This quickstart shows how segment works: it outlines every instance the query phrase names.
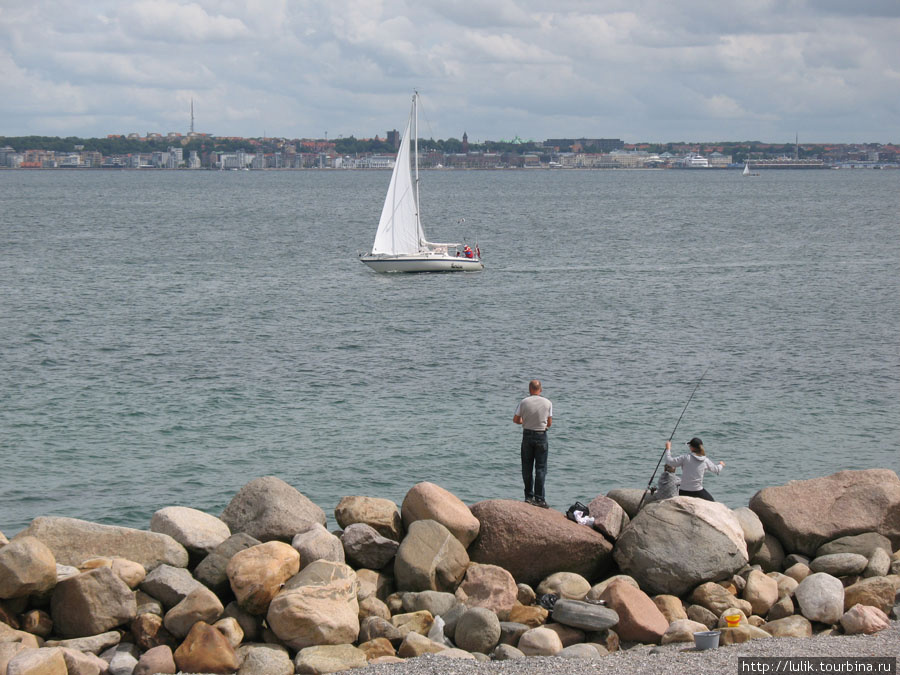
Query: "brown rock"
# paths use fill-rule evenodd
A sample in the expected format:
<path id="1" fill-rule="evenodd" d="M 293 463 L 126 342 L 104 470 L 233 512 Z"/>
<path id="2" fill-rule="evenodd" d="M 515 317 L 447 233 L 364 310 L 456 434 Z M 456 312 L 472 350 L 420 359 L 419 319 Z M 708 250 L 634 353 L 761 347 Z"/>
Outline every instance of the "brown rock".
<path id="1" fill-rule="evenodd" d="M 564 648 L 576 644 L 583 643 L 586 635 L 585 631 L 562 624 L 558 623 L 546 623 L 544 627 L 557 633 Z"/>
<path id="2" fill-rule="evenodd" d="M 508 613 L 517 602 L 518 588 L 514 579 L 509 572 L 498 566 L 473 563 L 468 566 L 465 577 L 455 593 L 457 599 L 468 607 L 481 607 L 489 609 L 497 614 Z"/>
<path id="3" fill-rule="evenodd" d="M 12 542 L 0 547 L 0 598 L 5 599 L 23 597 L 48 591 L 56 585 L 57 581 L 56 561 L 52 552 L 43 542 L 32 536 L 15 537 Z"/>
<path id="4" fill-rule="evenodd" d="M 0 674 L 7 674 L 7 666 L 9 662 L 14 656 L 20 652 L 30 648 L 19 642 L 4 642 L 0 641 Z M 0 541 L 1 546 L 4 542 Z"/>
<path id="5" fill-rule="evenodd" d="M 174 675 L 177 671 L 173 653 L 171 648 L 167 645 L 160 645 L 146 651 L 140 658 L 137 665 L 131 675 L 152 675 L 157 674 Z"/>
<path id="6" fill-rule="evenodd" d="M 509 613 L 508 622 L 519 623 L 529 626 L 531 628 L 538 627 L 546 623 L 550 613 L 545 609 L 537 605 L 526 606 L 517 604 L 513 606 Z"/>
<path id="7" fill-rule="evenodd" d="M 244 638 L 244 632 L 239 622 L 234 617 L 226 617 L 214 622 L 213 627 L 222 632 L 233 648 L 238 649 Z"/>
<path id="8" fill-rule="evenodd" d="M 186 673 L 206 673 L 219 674 L 236 672 L 239 666 L 236 653 L 227 639 L 222 633 L 210 625 L 201 621 L 194 625 L 182 644 L 174 651 L 174 660 L 178 669 Z"/>
<path id="9" fill-rule="evenodd" d="M 355 573 L 346 565 L 321 560 L 313 563 L 297 574 L 271 602 L 266 617 L 267 624 L 284 644 L 296 650 L 315 645 L 329 644 L 333 645 L 346 644 L 356 641 L 360 630 L 358 601 L 357 596 L 358 584 Z"/>
<path id="10" fill-rule="evenodd" d="M 397 628 L 388 621 L 379 617 L 368 617 L 360 623 L 359 638 L 359 642 L 367 642 L 379 638 L 385 638 L 394 645 L 399 645 L 404 637 Z"/>
<path id="11" fill-rule="evenodd" d="M 108 568 L 103 567 L 68 578 L 56 585 L 51 601 L 51 613 L 56 633 L 66 637 L 81 637 L 99 634 L 130 621 L 136 616 L 136 603 L 134 594 L 123 581 Z"/>
<path id="12" fill-rule="evenodd" d="M 238 658 L 242 665 L 237 675 L 293 675 L 295 667 L 286 648 L 280 645 L 268 643 L 267 644 L 249 643 L 241 645 L 237 650 Z"/>
<path id="13" fill-rule="evenodd" d="M 743 599 L 748 601 L 752 608 L 752 613 L 762 616 L 766 614 L 780 597 L 778 585 L 777 581 L 757 570 L 752 570 L 747 577 L 747 581 L 743 595 Z"/>
<path id="14" fill-rule="evenodd" d="M 808 565 L 801 562 L 797 562 L 785 570 L 784 575 L 794 579 L 798 584 L 804 579 L 812 573 Z"/>
<path id="15" fill-rule="evenodd" d="M 769 622 L 778 620 L 793 615 L 794 611 L 794 604 L 792 598 L 789 596 L 782 596 L 772 607 L 766 615 L 766 620 Z"/>
<path id="16" fill-rule="evenodd" d="M 396 653 L 401 657 L 406 658 L 414 658 L 427 653 L 436 653 L 448 649 L 445 645 L 435 642 L 424 636 L 415 632 L 410 632 L 404 638 Z"/>
<path id="17" fill-rule="evenodd" d="M 240 607 L 252 614 L 265 614 L 270 603 L 285 582 L 300 570 L 300 554 L 289 545 L 279 541 L 271 541 L 239 551 L 232 556 L 225 570 Z"/>
<path id="18" fill-rule="evenodd" d="M 423 635 L 427 635 L 433 624 L 434 618 L 430 611 L 424 610 L 419 611 L 394 615 L 390 620 L 391 624 L 396 628 L 404 638 L 409 632 L 415 632 Z"/>
<path id="19" fill-rule="evenodd" d="M 358 595 L 361 600 L 371 595 L 373 595 L 382 601 L 386 602 L 387 598 L 394 592 L 394 584 L 393 577 L 382 572 L 366 569 L 361 569 L 356 571 L 359 584 L 359 588 Z"/>
<path id="20" fill-rule="evenodd" d="M 720 646 L 735 644 L 739 644 L 747 642 L 751 639 L 751 631 L 749 625 L 741 625 L 736 627 L 723 627 L 718 629 L 720 632 Z"/>
<path id="21" fill-rule="evenodd" d="M 527 656 L 553 656 L 562 650 L 563 646 L 558 634 L 546 627 L 538 627 L 529 630 L 521 636 L 517 648 Z"/>
<path id="22" fill-rule="evenodd" d="M 858 471 L 842 471 L 827 477 L 801 481 L 793 481 L 784 486 L 764 488 L 751 499 L 750 508 L 758 514 L 767 532 L 772 532 L 790 551 L 812 556 L 822 544 L 843 536 L 873 531 L 887 537 L 896 549 L 900 544 L 900 479 L 895 472 L 888 469 L 870 469 Z"/>
<path id="23" fill-rule="evenodd" d="M 812 624 L 804 617 L 800 615 L 795 615 L 767 623 L 761 628 L 774 637 L 812 637 Z"/>
<path id="24" fill-rule="evenodd" d="M 721 616 L 726 609 L 737 608 L 741 608 L 741 604 L 737 598 L 719 585 L 712 582 L 707 582 L 697 587 L 693 592 L 690 597 L 691 602 L 702 606 L 710 610 L 716 617 Z M 746 611 L 747 615 L 752 611 Z"/>
<path id="25" fill-rule="evenodd" d="M 671 622 L 661 639 L 661 644 L 669 644 L 677 642 L 689 642 L 693 643 L 694 639 L 693 634 L 696 632 L 700 632 L 708 630 L 707 626 L 701 623 L 684 618 Z"/>
<path id="26" fill-rule="evenodd" d="M 886 613 L 876 607 L 856 604 L 847 611 L 842 617 L 840 622 L 846 634 L 850 635 L 857 634 L 871 634 L 885 629 L 890 627 L 890 621 Z"/>
<path id="27" fill-rule="evenodd" d="M 140 563 L 148 572 L 163 563 L 178 567 L 187 567 L 188 555 L 186 549 L 168 535 L 129 528 L 105 525 L 71 518 L 55 517 L 39 517 L 34 519 L 28 527 L 13 539 L 18 539 L 24 536 L 34 536 L 43 542 L 52 552 L 58 564 L 78 566 L 85 560 L 96 557 L 118 557 Z"/>
<path id="28" fill-rule="evenodd" d="M 173 648 L 177 645 L 177 641 L 164 626 L 162 617 L 154 614 L 146 613 L 137 616 L 131 623 L 131 629 L 135 643 L 144 651 L 163 645 Z"/>
<path id="29" fill-rule="evenodd" d="M 590 516 L 594 518 L 594 529 L 598 531 L 611 541 L 615 541 L 629 522 L 629 517 L 618 503 L 608 497 L 601 495 L 594 498 L 588 506 Z"/>
<path id="30" fill-rule="evenodd" d="M 597 579 L 611 564 L 612 545 L 598 532 L 568 520 L 563 514 L 551 509 L 537 509 L 523 502 L 507 500 L 487 500 L 475 504 L 471 510 L 482 526 L 479 535 L 469 548 L 469 556 L 473 562 L 498 565 L 509 571 L 518 582 L 534 586 L 551 574 L 562 571 L 578 573 L 590 581 Z"/>
<path id="31" fill-rule="evenodd" d="M 85 571 L 102 567 L 109 567 L 129 588 L 133 589 L 137 588 L 144 579 L 147 573 L 144 567 L 139 563 L 116 557 L 97 557 L 83 561 L 79 567 L 80 571 Z"/>
<path id="32" fill-rule="evenodd" d="M 536 590 L 538 596 L 546 594 L 554 594 L 561 598 L 565 598 L 577 600 L 583 600 L 591 589 L 591 584 L 582 576 L 578 574 L 570 572 L 557 572 L 549 576 L 540 582 Z"/>
<path id="33" fill-rule="evenodd" d="M 686 620 L 688 617 L 681 600 L 677 596 L 663 594 L 652 597 L 654 603 L 669 623 L 679 620 Z"/>
<path id="34" fill-rule="evenodd" d="M 374 639 L 361 643 L 358 648 L 365 654 L 367 661 L 383 656 L 396 656 L 396 651 L 390 641 L 385 638 L 374 638 Z"/>
<path id="35" fill-rule="evenodd" d="M 68 648 L 61 648 L 66 666 L 68 675 L 106 675 L 109 668 L 109 664 L 99 657 L 92 653 L 87 653 Z M 0 672 L 4 672 L 1 664 L 0 666 Z"/>
<path id="36" fill-rule="evenodd" d="M 179 638 L 185 637 L 189 632 L 192 626 L 199 621 L 211 624 L 218 620 L 224 611 L 224 607 L 216 595 L 208 589 L 202 586 L 195 589 L 190 593 L 179 603 L 167 612 L 164 618 L 164 626 L 171 634 Z"/>
<path id="37" fill-rule="evenodd" d="M 459 498 L 438 485 L 428 482 L 422 482 L 412 487 L 405 497 L 401 506 L 401 511 L 403 524 L 408 530 L 412 523 L 421 520 L 432 520 L 440 523 L 455 536 L 466 549 L 478 535 L 480 528 L 479 520 Z"/>
<path id="38" fill-rule="evenodd" d="M 844 589 L 844 612 L 849 610 L 857 604 L 876 607 L 888 615 L 895 603 L 896 590 L 893 584 L 885 577 L 874 577 L 863 579 Z"/>
<path id="39" fill-rule="evenodd" d="M 658 644 L 670 624 L 650 597 L 642 591 L 625 582 L 620 581 L 609 585 L 600 598 L 606 602 L 606 606 L 616 612 L 619 617 L 619 622 L 615 628 L 620 638 L 627 641 Z"/>
<path id="40" fill-rule="evenodd" d="M 360 621 L 370 616 L 379 616 L 389 621 L 391 617 L 391 612 L 385 603 L 373 595 L 371 595 L 359 601 L 359 615 Z"/>
<path id="41" fill-rule="evenodd" d="M 321 645 L 308 647 L 300 650 L 294 660 L 295 672 L 302 675 L 317 675 L 328 673 L 339 672 L 364 667 L 367 663 L 365 655 L 362 651 L 350 644 L 342 644 L 340 645 Z"/>
<path id="42" fill-rule="evenodd" d="M 26 649 L 15 654 L 9 661 L 6 667 L 6 675 L 67 675 L 66 663 L 62 649 L 58 648 L 40 648 L 36 649 Z"/>
<path id="43" fill-rule="evenodd" d="M 706 625 L 709 629 L 713 629 L 718 624 L 718 615 L 709 609 L 699 604 L 691 604 L 686 611 L 687 615 L 690 620 Z"/>
<path id="44" fill-rule="evenodd" d="M 398 549 L 394 563 L 394 573 L 398 590 L 416 591 L 433 590 L 453 593 L 465 574 L 469 559 L 464 547 L 445 526 L 433 520 L 417 520 L 407 525 L 407 533 Z"/>
<path id="45" fill-rule="evenodd" d="M 385 537 L 399 542 L 403 535 L 403 526 L 399 509 L 395 503 L 387 499 L 359 496 L 342 497 L 334 512 L 336 521 L 342 529 L 346 529 L 349 525 L 359 523 L 367 524 Z"/>
<path id="46" fill-rule="evenodd" d="M 290 542 L 297 533 L 302 532 L 315 523 L 326 525 L 326 518 L 324 512 L 304 495 L 282 480 L 272 475 L 252 480 L 241 488 L 222 513 L 221 519 L 230 529 L 232 533 L 244 532 L 264 543 L 273 540 Z"/>

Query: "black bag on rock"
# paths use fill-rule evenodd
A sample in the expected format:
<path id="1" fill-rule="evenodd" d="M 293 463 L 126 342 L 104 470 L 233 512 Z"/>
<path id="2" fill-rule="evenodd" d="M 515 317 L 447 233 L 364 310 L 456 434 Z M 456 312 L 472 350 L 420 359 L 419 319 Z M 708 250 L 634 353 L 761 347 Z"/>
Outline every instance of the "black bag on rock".
<path id="1" fill-rule="evenodd" d="M 573 505 L 569 507 L 566 513 L 566 517 L 574 522 L 578 522 L 577 521 L 574 515 L 574 511 L 581 511 L 583 517 L 587 517 L 589 513 L 588 507 L 577 500 Z"/>

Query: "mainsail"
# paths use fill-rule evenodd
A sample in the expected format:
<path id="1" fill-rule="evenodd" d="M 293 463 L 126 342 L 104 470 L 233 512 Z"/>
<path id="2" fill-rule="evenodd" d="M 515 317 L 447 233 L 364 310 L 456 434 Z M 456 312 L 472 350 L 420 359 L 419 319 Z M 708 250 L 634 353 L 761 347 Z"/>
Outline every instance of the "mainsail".
<path id="1" fill-rule="evenodd" d="M 416 116 L 416 102 L 414 97 L 409 120 L 404 132 L 384 204 L 371 254 L 393 255 L 416 254 L 425 242 L 425 238 L 418 215 L 417 194 L 410 164 L 410 139 Z"/>

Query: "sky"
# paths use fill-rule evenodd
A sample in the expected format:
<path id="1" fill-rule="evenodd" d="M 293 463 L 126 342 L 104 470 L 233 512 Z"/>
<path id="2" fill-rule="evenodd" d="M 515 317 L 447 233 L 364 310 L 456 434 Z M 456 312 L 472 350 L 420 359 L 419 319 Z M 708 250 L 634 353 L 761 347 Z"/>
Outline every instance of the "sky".
<path id="1" fill-rule="evenodd" d="M 99 137 L 111 134 L 189 132 L 193 99 L 196 131 L 221 136 L 309 138 L 373 137 L 404 126 L 413 89 L 420 91 L 420 137 L 484 140 L 567 138 L 619 138 L 627 142 L 734 141 L 793 142 L 796 133 L 803 143 L 900 142 L 900 0 L 354 0 L 0 0 L 0 134 Z"/>

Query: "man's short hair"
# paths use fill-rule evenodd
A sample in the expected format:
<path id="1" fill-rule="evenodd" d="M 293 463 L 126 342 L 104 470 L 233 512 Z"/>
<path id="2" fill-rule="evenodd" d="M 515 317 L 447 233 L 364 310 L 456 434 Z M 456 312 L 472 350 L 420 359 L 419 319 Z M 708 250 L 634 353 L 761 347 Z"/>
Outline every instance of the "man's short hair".
<path id="1" fill-rule="evenodd" d="M 542 387 L 541 382 L 536 379 L 529 381 L 529 391 L 541 391 Z"/>

